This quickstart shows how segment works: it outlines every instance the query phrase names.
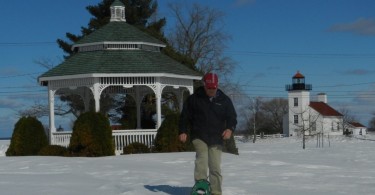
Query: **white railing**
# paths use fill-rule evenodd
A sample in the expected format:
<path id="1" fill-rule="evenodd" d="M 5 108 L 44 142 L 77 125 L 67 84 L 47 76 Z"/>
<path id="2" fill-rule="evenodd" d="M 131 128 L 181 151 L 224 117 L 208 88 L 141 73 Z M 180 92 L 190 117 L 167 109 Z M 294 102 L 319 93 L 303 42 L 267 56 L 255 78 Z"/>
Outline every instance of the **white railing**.
<path id="1" fill-rule="evenodd" d="M 268 135 L 263 135 L 263 137 L 260 135 L 259 134 L 259 138 L 283 138 L 287 136 L 284 134 L 270 134 Z M 258 138 L 258 135 L 257 136 Z"/>
<path id="2" fill-rule="evenodd" d="M 257 135 L 255 136 L 259 139 L 276 138 L 280 138 L 287 137 L 283 134 L 271 134 L 267 135 Z M 253 135 L 250 135 L 249 138 L 253 138 Z"/>
<path id="3" fill-rule="evenodd" d="M 151 129 L 143 130 L 145 129 L 140 129 L 138 130 L 114 130 L 113 129 L 112 134 L 114 141 L 115 147 L 115 151 L 116 155 L 119 155 L 123 153 L 123 148 L 128 145 L 135 142 L 143 143 L 151 148 L 155 139 L 157 133 L 157 129 Z M 70 131 L 65 131 L 63 132 L 54 132 L 52 135 L 52 144 L 55 145 L 60 145 L 66 147 L 70 146 L 69 145 L 72 132 Z"/>
<path id="4" fill-rule="evenodd" d="M 113 130 L 112 135 L 114 139 L 115 145 L 115 149 L 116 155 L 122 154 L 123 152 L 123 148 L 128 145 L 135 142 L 143 143 L 144 144 L 151 148 L 155 139 L 157 133 L 157 129 L 150 129 L 146 130 L 142 129 L 144 130 Z"/>
<path id="5" fill-rule="evenodd" d="M 72 132 L 70 131 L 62 131 L 58 132 L 54 132 L 52 135 L 52 139 L 51 144 L 54 145 L 58 145 L 66 147 L 70 146 L 69 145 Z"/>
<path id="6" fill-rule="evenodd" d="M 288 137 L 284 134 L 271 134 L 259 135 L 260 134 L 256 135 L 257 139 L 261 139 L 274 138 L 281 138 Z M 240 139 L 244 137 L 245 136 L 241 135 L 239 136 L 235 136 L 235 138 Z M 248 138 L 249 139 L 253 139 L 254 136 L 253 135 L 249 135 Z"/>

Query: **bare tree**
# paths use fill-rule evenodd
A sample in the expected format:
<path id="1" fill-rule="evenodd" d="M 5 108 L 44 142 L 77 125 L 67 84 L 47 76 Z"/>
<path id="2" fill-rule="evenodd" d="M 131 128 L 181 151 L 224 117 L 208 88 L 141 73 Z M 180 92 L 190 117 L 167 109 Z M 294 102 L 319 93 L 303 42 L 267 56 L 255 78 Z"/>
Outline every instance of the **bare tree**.
<path id="1" fill-rule="evenodd" d="M 249 119 L 249 123 L 247 124 L 252 125 L 248 127 L 248 129 L 253 131 L 253 143 L 257 142 L 256 141 L 256 136 L 258 127 L 258 123 L 260 116 L 259 118 L 260 113 L 259 113 L 261 105 L 262 105 L 262 101 L 260 97 L 256 97 L 255 99 L 254 97 L 250 103 L 249 109 L 250 109 L 252 113 L 252 117 L 250 118 Z"/>
<path id="2" fill-rule="evenodd" d="M 23 110 L 19 110 L 17 115 L 21 117 L 26 116 L 32 116 L 38 118 L 46 116 L 50 115 L 49 114 L 49 108 L 48 104 L 40 102 L 41 101 L 37 101 L 29 108 L 27 108 Z M 65 105 L 61 103 L 57 105 L 55 105 L 55 115 L 62 116 L 71 113 L 71 108 L 70 108 Z"/>
<path id="3" fill-rule="evenodd" d="M 44 116 L 48 116 L 49 112 L 48 111 L 48 106 L 40 103 L 34 103 L 34 105 L 29 108 L 23 110 L 19 110 L 17 115 L 20 117 L 32 116 L 33 117 L 39 118 Z"/>
<path id="4" fill-rule="evenodd" d="M 261 133 L 266 133 L 270 134 L 275 133 L 281 133 L 283 129 L 283 120 L 284 116 L 287 112 L 288 108 L 288 103 L 286 99 L 278 98 L 272 99 L 268 101 L 263 100 L 261 97 L 252 98 L 247 101 L 249 106 L 244 107 L 241 114 L 246 116 L 244 121 L 246 124 L 245 128 L 246 130 L 246 134 L 251 135 L 255 135 Z M 256 139 L 252 140 L 255 142 Z"/>
<path id="5" fill-rule="evenodd" d="M 59 100 L 59 104 L 55 104 L 55 115 L 60 116 L 71 114 L 76 117 L 85 111 L 85 106 L 81 96 L 73 93 L 72 91 L 68 93 L 58 94 Z M 18 113 L 19 116 L 34 116 L 38 118 L 49 115 L 49 107 L 46 102 L 36 101 L 31 107 L 23 110 L 19 110 Z M 105 114 L 108 114 L 110 118 L 112 116 L 108 112 L 112 109 L 114 109 L 114 101 L 110 95 L 104 94 L 101 98 L 100 107 L 101 105 L 100 111 Z M 36 60 L 33 62 L 47 70 L 54 68 L 56 64 L 61 63 L 64 59 L 57 59 L 57 63 L 55 60 L 48 58 L 43 58 Z M 36 78 L 33 79 L 36 80 Z"/>
<path id="6" fill-rule="evenodd" d="M 306 141 L 306 135 L 311 135 L 312 130 L 313 131 L 316 131 L 316 123 L 319 118 L 320 114 L 313 114 L 312 109 L 310 108 L 305 108 L 307 109 L 300 111 L 302 112 L 295 113 L 298 117 L 298 123 L 293 123 L 297 128 L 298 133 L 303 136 L 302 137 L 303 149 L 305 149 Z"/>
<path id="7" fill-rule="evenodd" d="M 375 131 L 375 113 L 374 111 L 373 116 L 369 123 L 369 131 Z"/>
<path id="8" fill-rule="evenodd" d="M 283 126 L 283 117 L 288 111 L 288 100 L 286 99 L 280 98 L 276 98 L 269 101 L 263 102 L 261 109 L 264 113 L 266 116 L 266 120 L 267 120 L 272 132 L 282 132 Z"/>
<path id="9" fill-rule="evenodd" d="M 208 72 L 213 71 L 224 76 L 230 75 L 234 65 L 235 64 L 232 59 L 223 55 L 223 51 L 226 47 L 225 42 L 231 38 L 223 31 L 223 22 L 224 14 L 221 12 L 212 8 L 197 4 L 189 5 L 173 3 L 169 5 L 173 16 L 176 21 L 174 30 L 169 37 L 169 42 L 178 52 L 191 58 L 192 59 L 196 69 L 201 72 Z"/>
<path id="10" fill-rule="evenodd" d="M 41 58 L 33 61 L 35 62 L 34 63 L 46 69 L 47 70 L 49 70 L 53 68 L 58 64 L 64 61 L 62 60 L 64 59 L 57 59 L 58 61 L 57 63 L 56 61 L 51 59 L 52 58 Z"/>
<path id="11" fill-rule="evenodd" d="M 49 114 L 49 108 L 48 104 L 44 101 L 43 102 L 39 100 L 34 102 L 34 103 L 31 107 L 23 109 L 18 111 L 17 115 L 21 117 L 26 116 L 32 116 L 38 118 L 46 116 L 50 115 Z M 57 59 L 58 63 L 57 61 L 50 58 L 39 58 L 41 59 L 34 60 L 34 63 L 46 69 L 47 70 L 49 70 L 56 66 L 56 64 L 61 62 L 63 60 L 61 59 Z M 61 103 L 57 105 L 55 105 L 55 114 L 60 116 L 65 115 L 71 112 L 71 108 L 67 108 L 66 106 Z M 32 78 L 34 82 L 37 78 Z"/>
<path id="12" fill-rule="evenodd" d="M 350 110 L 347 107 L 343 107 L 339 109 L 339 112 L 343 115 L 343 119 L 342 126 L 343 134 L 347 134 L 346 130 L 348 129 L 349 125 L 350 122 L 354 122 L 357 121 L 356 117 L 351 114 Z"/>

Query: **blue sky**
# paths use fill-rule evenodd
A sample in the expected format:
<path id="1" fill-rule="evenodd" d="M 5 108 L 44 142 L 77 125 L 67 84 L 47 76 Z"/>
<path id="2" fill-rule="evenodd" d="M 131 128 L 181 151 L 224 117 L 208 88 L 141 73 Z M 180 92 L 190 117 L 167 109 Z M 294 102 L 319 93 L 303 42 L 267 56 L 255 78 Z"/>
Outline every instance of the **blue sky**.
<path id="1" fill-rule="evenodd" d="M 225 13 L 223 30 L 233 38 L 227 44 L 225 54 L 233 59 L 238 64 L 234 71 L 232 80 L 242 86 L 245 93 L 252 97 L 261 96 L 268 98 L 281 97 L 288 97 L 284 86 L 291 83 L 291 77 L 298 71 L 305 75 L 307 83 L 313 86 L 312 95 L 322 92 L 327 93 L 329 104 L 338 109 L 345 106 L 366 126 L 375 108 L 375 1 L 371 0 L 221 0 L 212 0 L 200 1 L 184 1 L 190 3 L 195 2 L 213 7 Z M 0 137 L 11 135 L 14 124 L 18 119 L 17 114 L 18 110 L 25 109 L 35 102 L 42 101 L 47 101 L 47 94 L 44 88 L 39 87 L 35 77 L 47 70 L 34 61 L 47 60 L 57 64 L 62 60 L 63 51 L 58 47 L 55 41 L 59 38 L 65 38 L 65 32 L 80 33 L 81 26 L 87 26 L 90 16 L 84 7 L 88 5 L 96 5 L 100 0 L 58 0 L 54 1 L 46 0 L 20 0 L 16 1 L 0 1 L 0 22 L 1 26 L 0 35 Z M 170 31 L 173 22 L 170 18 L 170 14 L 166 5 L 171 0 L 159 0 L 159 16 L 165 16 L 167 20 L 166 34 Z"/>

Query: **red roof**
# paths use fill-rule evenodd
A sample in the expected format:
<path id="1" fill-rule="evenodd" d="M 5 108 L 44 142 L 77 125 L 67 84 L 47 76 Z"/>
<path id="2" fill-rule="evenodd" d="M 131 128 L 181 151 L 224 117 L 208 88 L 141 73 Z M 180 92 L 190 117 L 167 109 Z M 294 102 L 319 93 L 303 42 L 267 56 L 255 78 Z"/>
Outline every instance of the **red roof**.
<path id="1" fill-rule="evenodd" d="M 343 116 L 343 115 L 331 107 L 327 104 L 323 102 L 310 102 L 310 105 L 308 105 L 319 113 L 324 116 Z"/>
<path id="2" fill-rule="evenodd" d="M 351 122 L 349 123 L 355 127 L 365 127 L 365 126 L 358 122 Z"/>
<path id="3" fill-rule="evenodd" d="M 292 77 L 295 78 L 305 78 L 304 75 L 302 75 L 298 70 L 297 73 Z"/>

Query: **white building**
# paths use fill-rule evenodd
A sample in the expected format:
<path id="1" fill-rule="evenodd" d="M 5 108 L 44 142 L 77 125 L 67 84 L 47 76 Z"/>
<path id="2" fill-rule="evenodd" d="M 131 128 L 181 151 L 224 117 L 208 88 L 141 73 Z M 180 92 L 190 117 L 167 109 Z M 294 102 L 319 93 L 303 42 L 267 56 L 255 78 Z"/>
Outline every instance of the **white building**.
<path id="1" fill-rule="evenodd" d="M 361 123 L 355 122 L 350 122 L 348 126 L 348 127 L 347 131 L 348 130 L 350 134 L 355 135 L 366 135 L 367 133 L 367 128 L 363 125 Z"/>
<path id="2" fill-rule="evenodd" d="M 343 115 L 327 104 L 327 98 L 326 94 L 322 93 L 318 94 L 318 101 L 310 101 L 310 90 L 312 90 L 312 86 L 309 84 L 305 84 L 305 77 L 301 73 L 297 72 L 292 79 L 292 85 L 286 85 L 286 89 L 288 92 L 288 103 L 289 107 L 288 114 L 284 117 L 283 133 L 289 136 L 296 136 L 301 135 L 304 131 L 306 135 L 313 135 L 318 133 L 322 133 L 325 135 L 343 135 L 342 122 L 343 124 Z"/>

